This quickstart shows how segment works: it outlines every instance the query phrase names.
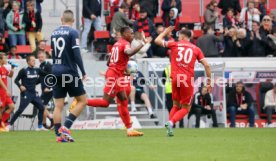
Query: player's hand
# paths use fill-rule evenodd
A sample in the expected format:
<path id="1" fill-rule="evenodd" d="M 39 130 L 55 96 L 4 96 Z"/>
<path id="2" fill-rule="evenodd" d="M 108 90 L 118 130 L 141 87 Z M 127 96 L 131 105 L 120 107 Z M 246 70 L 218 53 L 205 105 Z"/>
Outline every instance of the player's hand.
<path id="1" fill-rule="evenodd" d="M 175 28 L 175 26 L 169 26 L 169 27 L 164 30 L 166 31 L 164 31 L 166 35 L 167 35 L 172 32 Z"/>
<path id="2" fill-rule="evenodd" d="M 11 92 L 10 94 L 9 90 L 7 90 L 6 93 L 10 98 L 11 96 Z"/>
<path id="3" fill-rule="evenodd" d="M 103 71 L 99 71 L 99 75 L 105 77 L 106 73 Z"/>
<path id="4" fill-rule="evenodd" d="M 96 19 L 96 17 L 93 13 L 90 17 L 92 20 Z"/>
<path id="5" fill-rule="evenodd" d="M 87 75 L 83 75 L 82 79 L 83 81 L 87 81 L 88 80 L 88 76 Z"/>
<path id="6" fill-rule="evenodd" d="M 26 87 L 24 86 L 20 86 L 20 91 L 22 92 L 26 91 Z"/>
<path id="7" fill-rule="evenodd" d="M 44 91 L 46 93 L 51 92 L 51 91 L 49 88 L 45 88 Z"/>

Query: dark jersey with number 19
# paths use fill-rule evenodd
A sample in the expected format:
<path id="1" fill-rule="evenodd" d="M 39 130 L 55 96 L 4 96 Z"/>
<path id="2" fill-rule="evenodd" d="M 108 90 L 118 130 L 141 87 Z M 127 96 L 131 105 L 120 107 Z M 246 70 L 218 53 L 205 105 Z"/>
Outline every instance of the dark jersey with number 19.
<path id="1" fill-rule="evenodd" d="M 63 74 L 69 74 L 74 76 L 78 76 L 78 68 L 77 70 L 78 61 L 81 61 L 80 63 L 82 64 L 82 60 L 76 60 L 81 58 L 79 54 L 74 54 L 74 49 L 80 50 L 78 32 L 72 28 L 68 26 L 61 26 L 58 28 L 52 33 L 51 38 L 51 42 L 52 54 L 53 62 L 52 73 L 57 76 L 61 76 Z"/>

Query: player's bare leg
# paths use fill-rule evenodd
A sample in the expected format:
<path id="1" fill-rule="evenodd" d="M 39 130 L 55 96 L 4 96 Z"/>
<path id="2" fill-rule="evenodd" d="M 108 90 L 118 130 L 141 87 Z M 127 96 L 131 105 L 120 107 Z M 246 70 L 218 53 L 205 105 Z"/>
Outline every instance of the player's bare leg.
<path id="1" fill-rule="evenodd" d="M 45 106 L 44 110 L 45 108 L 43 115 L 43 126 L 48 129 L 51 129 L 53 125 L 53 118 L 52 114 L 49 114 L 51 113 L 47 110 L 47 106 Z M 51 121 L 51 124 L 48 128 L 47 124 L 46 126 L 47 118 Z"/>
<path id="2" fill-rule="evenodd" d="M 165 124 L 165 128 L 166 127 L 168 131 L 167 132 L 167 136 L 172 137 L 170 136 L 174 136 L 173 131 L 172 129 L 175 124 L 186 116 L 189 112 L 191 108 L 191 105 L 189 104 L 182 104 L 179 109 L 176 110 L 178 111 L 174 111 L 173 110 L 174 114 L 170 115 L 169 121 Z"/>
<path id="3" fill-rule="evenodd" d="M 7 109 L 4 113 L 3 111 L 2 118 L 2 122 L 4 123 L 10 118 L 10 114 L 14 111 L 15 107 L 16 106 L 12 103 L 13 104 L 9 104 Z M 7 127 L 6 125 L 5 131 L 8 132 L 10 131 L 11 127 L 9 124 Z"/>
<path id="4" fill-rule="evenodd" d="M 117 97 L 120 103 L 120 105 L 118 105 L 118 109 L 122 110 L 124 111 L 119 111 L 119 113 L 121 112 L 126 115 L 121 115 L 121 118 L 126 121 L 123 121 L 127 123 L 124 123 L 128 125 L 127 130 L 127 136 L 132 137 L 141 136 L 145 135 L 143 133 L 138 131 L 134 129 L 133 128 L 131 123 L 130 122 L 130 116 L 128 110 L 128 101 L 127 96 L 125 91 L 124 91 L 117 93 Z"/>
<path id="5" fill-rule="evenodd" d="M 131 86 L 131 92 L 129 96 L 131 103 L 131 110 L 132 112 L 136 112 L 137 111 L 135 103 L 135 99 L 136 89 L 134 86 Z"/>
<path id="6" fill-rule="evenodd" d="M 64 106 L 64 101 L 65 99 L 63 98 L 59 98 L 61 99 L 56 99 L 54 100 L 55 104 L 55 108 L 53 114 L 54 125 L 55 129 L 55 133 L 58 138 L 60 135 L 58 131 L 61 126 L 61 121 L 62 113 Z"/>
<path id="7" fill-rule="evenodd" d="M 145 104 L 148 111 L 149 115 L 151 119 L 157 118 L 154 114 L 152 109 L 152 105 L 147 94 L 143 93 L 141 96 L 141 100 L 143 100 Z"/>

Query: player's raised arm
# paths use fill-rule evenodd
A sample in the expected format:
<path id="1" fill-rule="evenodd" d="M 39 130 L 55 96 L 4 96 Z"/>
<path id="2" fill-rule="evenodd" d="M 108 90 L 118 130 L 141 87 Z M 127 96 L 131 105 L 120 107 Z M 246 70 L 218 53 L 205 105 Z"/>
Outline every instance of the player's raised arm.
<path id="1" fill-rule="evenodd" d="M 140 44 L 140 45 L 135 48 L 131 48 L 125 51 L 125 53 L 129 55 L 129 57 L 133 56 L 134 55 L 140 51 L 144 46 L 146 44 L 151 41 L 150 39 L 152 38 L 149 37 L 147 38 L 145 38 L 144 42 Z"/>
<path id="2" fill-rule="evenodd" d="M 156 41 L 154 41 L 156 45 L 157 43 L 157 45 L 165 47 L 164 44 L 164 37 L 166 36 L 173 31 L 175 27 L 173 26 L 171 26 L 167 28 L 160 34 L 158 36 L 155 40 Z"/>

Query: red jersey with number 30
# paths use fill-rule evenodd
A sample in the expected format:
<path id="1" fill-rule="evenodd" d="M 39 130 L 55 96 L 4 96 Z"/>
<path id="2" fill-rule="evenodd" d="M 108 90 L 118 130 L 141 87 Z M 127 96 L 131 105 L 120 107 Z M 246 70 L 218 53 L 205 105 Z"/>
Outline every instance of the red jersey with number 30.
<path id="1" fill-rule="evenodd" d="M 124 39 L 122 38 L 114 44 L 111 51 L 110 61 L 109 65 L 109 69 L 113 69 L 115 71 L 120 72 L 118 73 L 123 74 L 127 66 L 128 60 L 129 62 L 129 57 L 126 51 L 130 49 L 130 43 Z"/>
<path id="2" fill-rule="evenodd" d="M 172 78 L 176 78 L 177 76 L 177 74 L 184 74 L 188 76 L 193 77 L 194 75 L 194 67 L 196 60 L 200 61 L 204 59 L 205 58 L 202 52 L 198 47 L 187 41 L 180 41 L 176 42 L 172 41 L 165 42 L 164 40 L 164 46 L 170 48 L 171 50 L 171 76 Z"/>
<path id="3" fill-rule="evenodd" d="M 6 68 L 5 66 L 0 66 L 0 79 L 3 81 L 6 86 L 7 86 L 7 80 L 9 73 L 9 72 Z M 5 92 L 5 91 L 1 86 L 0 88 L 0 94 L 6 93 Z"/>

